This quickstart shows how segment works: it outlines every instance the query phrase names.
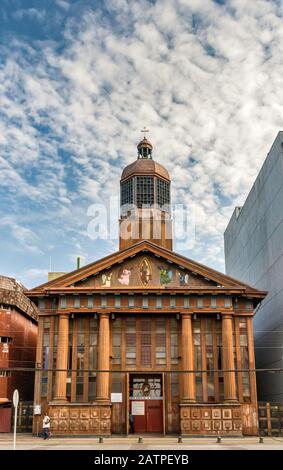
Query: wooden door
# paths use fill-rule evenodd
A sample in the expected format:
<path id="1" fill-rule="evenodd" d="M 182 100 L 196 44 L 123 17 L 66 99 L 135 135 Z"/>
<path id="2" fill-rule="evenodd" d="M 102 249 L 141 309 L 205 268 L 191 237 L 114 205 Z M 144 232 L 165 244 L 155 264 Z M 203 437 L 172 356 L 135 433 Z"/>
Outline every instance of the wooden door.
<path id="1" fill-rule="evenodd" d="M 163 433 L 163 401 L 161 400 L 151 400 L 146 402 L 146 410 L 147 432 L 152 433 L 152 432 Z"/>
<path id="2" fill-rule="evenodd" d="M 163 433 L 163 400 L 144 400 L 145 408 L 145 415 L 135 415 L 133 421 L 133 429 L 134 433 Z"/>

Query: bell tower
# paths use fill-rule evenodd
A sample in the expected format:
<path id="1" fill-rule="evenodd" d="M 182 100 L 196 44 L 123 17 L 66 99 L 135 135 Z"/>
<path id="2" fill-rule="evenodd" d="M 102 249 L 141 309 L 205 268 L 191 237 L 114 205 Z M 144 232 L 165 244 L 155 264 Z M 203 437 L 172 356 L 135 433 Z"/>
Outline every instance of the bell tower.
<path id="1" fill-rule="evenodd" d="M 119 250 L 124 249 L 143 240 L 148 240 L 167 249 L 172 250 L 172 225 L 171 212 L 170 177 L 168 171 L 161 165 L 153 160 L 152 156 L 153 148 L 152 144 L 145 136 L 139 143 L 137 147 L 138 151 L 137 160 L 132 163 L 125 168 L 122 173 L 120 183 L 120 209 L 119 232 Z M 148 132 L 145 128 L 142 132 Z"/>

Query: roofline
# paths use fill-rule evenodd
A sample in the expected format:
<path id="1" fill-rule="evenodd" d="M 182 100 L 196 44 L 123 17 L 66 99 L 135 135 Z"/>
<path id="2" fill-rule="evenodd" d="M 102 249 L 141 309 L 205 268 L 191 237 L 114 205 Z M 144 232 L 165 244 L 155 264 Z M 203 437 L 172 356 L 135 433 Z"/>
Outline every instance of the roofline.
<path id="1" fill-rule="evenodd" d="M 267 291 L 249 291 L 241 287 L 235 288 L 200 286 L 190 287 L 186 288 L 175 286 L 163 288 L 157 287 L 151 287 L 133 286 L 131 287 L 119 286 L 119 288 L 109 287 L 110 288 L 102 287 L 95 288 L 93 287 L 56 287 L 49 289 L 45 289 L 34 291 L 29 291 L 25 294 L 30 298 L 39 297 L 52 294 L 57 295 L 75 294 L 84 293 L 89 295 L 92 294 L 117 294 L 117 289 L 121 293 L 131 294 L 140 292 L 144 293 L 170 294 L 179 294 L 177 293 L 190 294 L 199 293 L 202 295 L 207 294 L 218 295 L 225 294 L 240 295 L 255 298 L 263 298 L 267 295 Z"/>

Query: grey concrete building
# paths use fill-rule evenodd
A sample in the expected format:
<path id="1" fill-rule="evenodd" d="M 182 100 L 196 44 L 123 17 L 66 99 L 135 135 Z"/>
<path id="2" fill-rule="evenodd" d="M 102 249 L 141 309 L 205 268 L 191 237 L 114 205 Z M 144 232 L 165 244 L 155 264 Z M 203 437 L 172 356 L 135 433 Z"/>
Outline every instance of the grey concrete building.
<path id="1" fill-rule="evenodd" d="M 227 274 L 237 278 L 259 289 L 268 291 L 268 295 L 262 302 L 258 309 L 254 319 L 254 327 L 256 362 L 256 368 L 283 368 L 283 132 L 280 130 L 243 206 L 236 207 L 224 234 L 226 269 Z M 257 380 L 258 386 L 258 399 L 264 401 L 278 402 L 283 400 L 283 372 L 259 372 Z"/>

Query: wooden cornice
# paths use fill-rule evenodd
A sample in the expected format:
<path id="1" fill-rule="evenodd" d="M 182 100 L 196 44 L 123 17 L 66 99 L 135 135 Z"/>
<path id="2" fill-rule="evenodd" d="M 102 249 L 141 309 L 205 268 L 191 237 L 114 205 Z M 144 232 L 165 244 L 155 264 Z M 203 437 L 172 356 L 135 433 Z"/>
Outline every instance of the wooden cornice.
<path id="1" fill-rule="evenodd" d="M 99 295 L 108 294 L 129 294 L 129 295 L 137 293 L 146 295 L 149 294 L 158 294 L 162 295 L 166 294 L 170 295 L 179 294 L 193 295 L 191 294 L 206 295 L 239 295 L 249 297 L 263 298 L 266 294 L 264 291 L 250 291 L 241 287 L 229 288 L 222 288 L 206 286 L 199 286 L 187 287 L 187 288 L 175 286 L 170 288 L 166 287 L 152 287 L 132 286 L 106 287 L 101 287 L 97 288 L 91 287 L 85 287 L 54 287 L 30 291 L 26 292 L 29 297 L 33 297 L 49 295 L 85 294 L 89 295 L 94 294 L 101 294 Z"/>

